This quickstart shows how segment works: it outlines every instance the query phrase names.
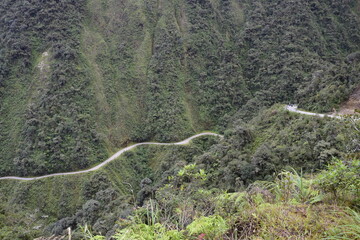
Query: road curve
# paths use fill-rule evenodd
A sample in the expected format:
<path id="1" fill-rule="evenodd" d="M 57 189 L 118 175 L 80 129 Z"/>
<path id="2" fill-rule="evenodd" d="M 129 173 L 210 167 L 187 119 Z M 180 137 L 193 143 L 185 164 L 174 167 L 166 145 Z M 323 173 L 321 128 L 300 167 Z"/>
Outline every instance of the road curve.
<path id="1" fill-rule="evenodd" d="M 291 105 L 287 105 L 286 104 L 285 109 L 291 112 L 294 112 L 306 115 L 308 115 L 320 117 L 328 117 L 333 118 L 342 119 L 342 117 L 333 115 L 323 114 L 313 113 L 311 112 L 301 111 L 297 109 L 297 106 Z"/>
<path id="2" fill-rule="evenodd" d="M 125 152 L 126 152 L 138 146 L 145 145 L 183 145 L 187 144 L 192 140 L 201 136 L 216 136 L 222 138 L 223 138 L 223 136 L 219 134 L 209 132 L 205 132 L 203 133 L 197 134 L 184 140 L 180 142 L 172 143 L 164 143 L 150 142 L 138 143 L 127 147 L 122 149 L 103 162 L 96 166 L 90 169 L 72 172 L 61 173 L 57 173 L 46 175 L 35 177 L 19 177 L 13 176 L 1 177 L 0 180 L 10 179 L 15 180 L 29 181 L 41 179 L 56 176 L 74 175 L 79 174 L 86 173 L 98 170 L 99 169 L 107 164 L 112 161 L 116 159 Z"/>

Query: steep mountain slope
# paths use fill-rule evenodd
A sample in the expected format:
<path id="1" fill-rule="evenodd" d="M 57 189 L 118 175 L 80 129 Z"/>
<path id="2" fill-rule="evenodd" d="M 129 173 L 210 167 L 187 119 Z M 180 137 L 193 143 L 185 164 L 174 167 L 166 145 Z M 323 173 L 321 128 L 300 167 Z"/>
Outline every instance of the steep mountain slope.
<path id="1" fill-rule="evenodd" d="M 177 162 L 172 167 L 179 169 L 193 158 L 206 152 L 218 140 L 213 137 L 202 137 L 193 141 L 191 145 L 179 146 L 142 146 L 128 152 L 98 171 L 84 174 L 65 176 L 60 176 L 27 182 L 15 181 L 10 180 L 0 181 L 0 239 L 33 239 L 44 234 L 60 234 L 68 227 L 74 228 L 87 224 L 93 225 L 97 222 L 95 229 L 104 233 L 111 230 L 121 214 L 124 218 L 130 213 L 138 198 L 136 194 L 141 190 L 140 183 L 146 177 L 160 178 L 163 174 L 162 170 L 169 161 Z"/>
<path id="2" fill-rule="evenodd" d="M 359 63 L 356 52 L 360 50 L 359 1 L 303 0 L 296 1 L 198 0 L 159 0 L 141 1 L 89 0 L 13 1 L 5 0 L 0 3 L 1 24 L 0 61 L 0 117 L 0 175 L 34 175 L 85 168 L 103 159 L 117 148 L 129 142 L 150 139 L 161 141 L 178 140 L 198 131 L 210 129 L 224 131 L 230 118 L 241 118 L 248 119 L 257 114 L 258 110 L 278 102 L 297 102 L 310 110 L 329 111 L 347 97 L 354 87 L 359 85 Z"/>
<path id="3" fill-rule="evenodd" d="M 95 113 L 93 91 L 89 86 L 91 76 L 86 66 L 86 62 L 79 50 L 79 39 L 82 29 L 81 25 L 85 6 L 83 1 L 1 1 L 1 52 L 2 73 L 1 84 L 1 150 L 2 173 L 15 173 L 23 175 L 32 175 L 61 169 L 65 170 L 82 167 L 86 167 L 91 163 L 96 161 L 96 157 L 105 155 L 99 142 L 99 138 L 95 131 L 95 121 L 91 115 Z M 47 69 L 37 67 L 43 65 L 48 65 Z"/>
<path id="4" fill-rule="evenodd" d="M 276 103 L 297 103 L 301 108 L 317 112 L 331 112 L 347 100 L 350 104 L 360 85 L 360 0 L 74 0 L 1 0 L 0 5 L 0 177 L 7 175 L 32 176 L 86 169 L 105 159 L 120 148 L 131 143 L 145 141 L 174 142 L 206 130 L 218 131 L 226 137 L 220 141 L 209 137 L 197 139 L 187 146 L 149 146 L 133 149 L 100 170 L 82 175 L 48 178 L 24 183 L 10 180 L 0 181 L 0 239 L 31 239 L 42 235 L 63 234 L 68 227 L 75 229 L 88 224 L 93 227 L 94 232 L 111 235 L 116 221 L 129 216 L 148 199 L 161 192 L 171 199 L 179 200 L 182 195 L 196 208 L 198 202 L 207 201 L 214 191 L 234 192 L 243 190 L 256 180 L 273 180 L 276 173 L 286 168 L 312 173 L 324 168 L 333 157 L 343 158 L 346 166 L 359 156 L 359 122 L 299 115 L 285 111 L 283 106 Z M 183 182 L 177 182 L 182 167 L 193 163 L 196 179 L 199 168 L 207 174 L 206 184 L 197 191 L 196 184 L 182 172 Z M 162 188 L 172 181 L 175 187 L 167 192 Z M 356 197 L 348 200 L 355 208 L 358 204 Z M 249 199 L 249 205 L 259 200 L 255 190 L 254 200 Z M 255 217 L 249 212 L 249 222 L 256 221 Z M 300 209 L 307 209 L 307 202 L 302 202 Z M 180 212 L 173 203 L 173 212 Z M 267 190 L 263 189 L 262 194 L 267 197 Z"/>
<path id="5" fill-rule="evenodd" d="M 303 115 L 286 111 L 283 106 L 276 106 L 263 112 L 247 124 L 239 122 L 225 132 L 225 138 L 219 141 L 219 137 L 205 136 L 195 139 L 187 146 L 141 146 L 125 153 L 119 158 L 97 171 L 84 174 L 46 178 L 33 181 L 0 180 L 0 239 L 30 239 L 43 235 L 65 235 L 69 226 L 74 231 L 87 224 L 94 233 L 111 236 L 118 227 L 117 223 L 120 218 L 124 224 L 128 223 L 126 219 L 148 199 L 162 192 L 158 198 L 152 199 L 155 204 L 160 198 L 170 202 L 164 210 L 165 215 L 172 211 L 179 212 L 169 204 L 185 203 L 186 209 L 192 204 L 196 206 L 204 202 L 208 206 L 210 198 L 214 197 L 213 192 L 231 192 L 244 190 L 256 180 L 271 180 L 283 169 L 295 168 L 299 171 L 312 173 L 325 166 L 334 157 L 344 158 L 347 165 L 351 163 L 351 159 L 359 156 L 359 146 L 360 132 L 355 132 L 349 122 Z M 194 163 L 205 172 L 207 176 L 203 191 L 196 192 L 196 184 L 185 176 L 182 182 L 190 185 L 182 189 L 178 186 L 180 195 L 185 193 L 185 199 L 179 200 L 181 196 L 172 197 L 173 191 L 176 187 L 166 190 L 170 181 L 177 179 L 184 166 Z M 226 208 L 239 207 L 236 203 L 221 202 Z M 142 217 L 138 220 L 146 222 L 146 213 L 140 211 Z M 83 235 L 74 234 L 73 239 L 83 239 Z M 286 228 L 291 227 L 293 223 L 284 222 Z M 176 217 L 187 217 L 180 212 Z M 328 214 L 324 208 L 320 214 Z M 310 229 L 319 229 L 311 225 Z M 329 202 L 336 208 L 334 202 Z M 347 220 L 340 217 L 339 220 Z M 189 212 L 194 210 L 190 207 Z"/>

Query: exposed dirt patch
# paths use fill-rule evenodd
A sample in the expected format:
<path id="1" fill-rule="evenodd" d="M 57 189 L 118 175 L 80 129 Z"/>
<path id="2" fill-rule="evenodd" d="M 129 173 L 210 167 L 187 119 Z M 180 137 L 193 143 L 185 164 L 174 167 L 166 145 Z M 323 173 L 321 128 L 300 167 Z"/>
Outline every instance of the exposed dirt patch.
<path id="1" fill-rule="evenodd" d="M 41 60 L 37 67 L 41 70 L 39 71 L 42 72 L 45 70 L 48 70 L 49 68 L 48 58 L 49 54 L 48 52 L 44 52 L 42 55 Z"/>
<path id="2" fill-rule="evenodd" d="M 348 100 L 341 105 L 339 109 L 338 114 L 343 114 L 341 115 L 348 114 L 354 114 L 355 109 L 356 109 L 360 110 L 360 87 L 358 87 L 350 96 Z"/>

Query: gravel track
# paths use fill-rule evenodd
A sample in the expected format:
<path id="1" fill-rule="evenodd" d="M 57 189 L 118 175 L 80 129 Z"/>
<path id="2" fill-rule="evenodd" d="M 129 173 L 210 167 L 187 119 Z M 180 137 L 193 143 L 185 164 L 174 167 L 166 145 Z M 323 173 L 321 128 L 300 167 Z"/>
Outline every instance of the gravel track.
<path id="1" fill-rule="evenodd" d="M 150 142 L 138 143 L 127 147 L 122 149 L 116 153 L 106 160 L 94 167 L 90 169 L 78 171 L 62 173 L 57 173 L 46 175 L 35 177 L 19 177 L 13 176 L 1 177 L 0 180 L 10 179 L 15 180 L 30 181 L 35 180 L 57 176 L 73 175 L 91 172 L 99 169 L 112 161 L 116 159 L 125 152 L 126 152 L 137 147 L 137 146 L 146 145 L 186 145 L 192 140 L 201 136 L 214 136 L 218 137 L 223 138 L 223 136 L 219 134 L 209 132 L 205 132 L 203 133 L 197 134 L 182 141 L 174 143 L 164 143 Z"/>

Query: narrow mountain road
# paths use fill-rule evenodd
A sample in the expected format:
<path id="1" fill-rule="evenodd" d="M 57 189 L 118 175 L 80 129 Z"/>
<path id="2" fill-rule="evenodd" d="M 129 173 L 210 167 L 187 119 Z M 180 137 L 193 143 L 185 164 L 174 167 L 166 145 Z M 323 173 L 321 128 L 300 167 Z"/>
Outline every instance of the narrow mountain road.
<path id="1" fill-rule="evenodd" d="M 16 180 L 29 181 L 41 179 L 56 176 L 74 175 L 79 174 L 86 173 L 98 170 L 99 169 L 107 164 L 112 161 L 116 159 L 125 152 L 126 152 L 138 146 L 145 145 L 186 145 L 192 140 L 201 136 L 214 136 L 218 137 L 223 138 L 223 136 L 219 134 L 209 132 L 205 132 L 203 133 L 197 134 L 184 140 L 180 142 L 172 143 L 165 143 L 147 142 L 135 144 L 128 147 L 122 149 L 106 160 L 98 165 L 90 169 L 72 172 L 61 173 L 57 173 L 35 177 L 17 177 L 15 176 L 1 177 L 0 180 L 11 179 Z"/>
<path id="2" fill-rule="evenodd" d="M 28 181 L 40 179 L 56 176 L 74 175 L 96 171 L 110 162 L 116 159 L 125 152 L 126 152 L 138 146 L 145 145 L 183 145 L 187 144 L 192 140 L 201 136 L 216 136 L 222 138 L 224 137 L 219 134 L 208 132 L 197 134 L 184 140 L 180 142 L 172 143 L 162 143 L 150 142 L 138 143 L 122 149 L 106 160 L 98 165 L 90 169 L 72 172 L 61 173 L 57 173 L 35 177 L 18 177 L 14 176 L 0 177 L 0 180 L 10 179 Z M 307 115 L 321 117 L 328 117 L 333 118 L 342 119 L 342 117 L 334 115 L 322 114 L 315 113 L 298 110 L 296 105 L 285 105 L 285 109 L 291 112 Z"/>
<path id="3" fill-rule="evenodd" d="M 321 117 L 328 117 L 333 118 L 342 119 L 342 117 L 334 115 L 322 114 L 315 113 L 303 111 L 298 110 L 297 107 L 298 106 L 291 105 L 287 105 L 286 104 L 285 109 L 291 112 L 293 112 L 301 114 L 314 116 Z"/>

